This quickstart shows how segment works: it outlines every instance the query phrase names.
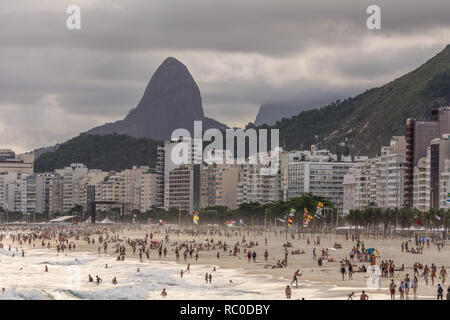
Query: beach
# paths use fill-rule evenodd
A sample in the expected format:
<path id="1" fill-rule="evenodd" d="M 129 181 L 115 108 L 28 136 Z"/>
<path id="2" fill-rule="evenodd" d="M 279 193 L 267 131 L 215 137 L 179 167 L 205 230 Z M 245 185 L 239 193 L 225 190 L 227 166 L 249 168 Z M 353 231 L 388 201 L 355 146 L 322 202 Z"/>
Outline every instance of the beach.
<path id="1" fill-rule="evenodd" d="M 340 272 L 340 261 L 349 257 L 349 252 L 357 244 L 350 236 L 347 241 L 346 235 L 324 234 L 289 234 L 287 240 L 292 246 L 288 248 L 287 266 L 282 268 L 271 268 L 285 258 L 286 233 L 282 232 L 270 232 L 224 228 L 211 235 L 167 232 L 169 226 L 115 226 L 97 226 L 89 237 L 96 242 L 90 243 L 81 237 L 67 237 L 66 242 L 75 244 L 75 250 L 65 250 L 58 253 L 56 249 L 57 239 L 43 240 L 50 243 L 50 249 L 42 246 L 42 238 L 21 244 L 11 238 L 13 234 L 26 234 L 31 232 L 30 226 L 7 227 L 2 230 L 3 238 L 0 253 L 0 288 L 5 288 L 5 292 L 0 295 L 0 299 L 179 299 L 190 300 L 213 299 L 242 299 L 247 300 L 286 299 L 285 288 L 290 285 L 295 271 L 300 270 L 301 275 L 298 279 L 298 286 L 291 284 L 292 299 L 332 299 L 345 300 L 351 292 L 355 293 L 354 299 L 358 299 L 363 289 L 371 300 L 390 299 L 389 284 L 393 278 L 398 286 L 407 274 L 414 276 L 413 266 L 415 262 L 430 266 L 434 263 L 439 271 L 441 266 L 450 267 L 450 253 L 446 244 L 440 251 L 435 244 L 425 245 L 421 255 L 401 251 L 401 243 L 411 239 L 405 237 L 359 236 L 366 248 L 378 249 L 377 265 L 383 260 L 394 260 L 396 268 L 404 264 L 405 271 L 396 271 L 394 277 L 381 277 L 381 288 L 370 281 L 371 273 L 355 272 L 351 281 L 346 273 L 343 281 Z M 150 249 L 149 258 L 143 252 L 141 261 L 138 248 L 135 253 L 127 240 L 145 240 L 149 234 L 147 245 L 152 241 L 167 249 L 166 255 L 159 256 L 157 249 Z M 441 280 L 437 277 L 434 284 L 426 285 L 423 277 L 419 275 L 416 299 L 436 299 L 437 285 Z M 204 243 L 206 239 L 213 240 L 214 247 L 203 247 L 191 256 L 187 253 L 185 261 L 182 249 L 176 262 L 175 247 L 184 243 L 195 246 Z M 313 247 L 318 255 L 322 249 L 328 249 L 328 257 L 336 262 L 324 261 L 322 266 L 318 266 L 317 260 L 313 259 Z M 117 261 L 116 244 L 123 245 L 126 249 L 125 261 Z M 100 284 L 87 282 L 89 273 L 94 279 L 98 275 L 102 280 Z M 71 226 L 73 233 L 82 233 L 83 226 Z M 248 260 L 247 250 L 256 253 L 256 258 Z M 232 254 L 233 248 L 238 242 L 240 253 Z M 212 274 L 211 283 L 205 281 L 205 273 Z M 354 262 L 358 267 L 362 265 L 369 266 L 369 262 Z M 168 292 L 166 297 L 159 295 L 164 288 Z M 58 226 L 58 230 L 55 234 L 64 230 L 65 226 Z M 108 239 L 99 244 L 99 236 Z M 103 246 L 104 242 L 109 243 L 106 253 Z M 264 256 L 266 250 L 270 254 L 266 262 Z M 414 297 L 411 289 L 408 297 L 411 301 Z M 336 243 L 341 245 L 343 249 L 334 249 Z M 305 254 L 292 254 L 296 249 Z M 115 276 L 118 284 L 111 284 Z M 224 243 L 228 244 L 226 250 L 221 247 Z M 314 243 L 320 236 L 320 245 Z M 443 288 L 447 291 L 448 279 Z M 185 271 L 190 263 L 190 272 Z M 198 251 L 198 260 L 194 257 Z M 48 266 L 48 273 L 43 269 Z"/>

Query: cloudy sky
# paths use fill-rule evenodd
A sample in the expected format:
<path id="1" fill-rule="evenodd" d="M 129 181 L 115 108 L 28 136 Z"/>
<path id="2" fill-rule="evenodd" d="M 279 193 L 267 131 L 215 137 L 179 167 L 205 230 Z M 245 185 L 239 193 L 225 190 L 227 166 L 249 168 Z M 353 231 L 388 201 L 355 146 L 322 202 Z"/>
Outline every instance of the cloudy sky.
<path id="1" fill-rule="evenodd" d="M 450 0 L 269 0 L 38 0 L 1 0 L 0 11 L 0 148 L 12 148 L 20 152 L 64 141 L 95 126 L 123 118 L 138 102 L 151 75 L 167 56 L 175 57 L 187 65 L 201 90 L 205 114 L 231 126 L 241 126 L 254 119 L 261 103 L 287 100 L 306 101 L 328 97 L 349 97 L 371 87 L 381 85 L 419 66 L 450 43 Z M 67 30 L 66 25 L 66 9 L 71 3 L 81 7 L 81 30 Z M 374 3 L 381 7 L 381 30 L 367 30 L 367 7 Z"/>

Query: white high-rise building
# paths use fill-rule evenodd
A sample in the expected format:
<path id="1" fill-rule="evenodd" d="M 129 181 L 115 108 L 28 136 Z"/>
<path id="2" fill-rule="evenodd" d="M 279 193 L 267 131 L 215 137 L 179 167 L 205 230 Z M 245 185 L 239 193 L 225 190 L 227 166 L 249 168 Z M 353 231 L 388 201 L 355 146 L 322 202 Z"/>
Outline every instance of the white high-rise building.
<path id="1" fill-rule="evenodd" d="M 70 166 L 63 169 L 58 169 L 54 171 L 60 177 L 63 187 L 63 191 L 62 208 L 57 208 L 62 210 L 62 212 L 68 212 L 77 204 L 74 197 L 76 192 L 80 189 L 80 182 L 83 177 L 87 174 L 88 168 L 83 164 L 71 164 Z"/>
<path id="2" fill-rule="evenodd" d="M 338 156 L 326 150 L 318 150 L 313 144 L 310 151 L 302 151 L 292 152 L 289 154 L 288 173 L 288 200 L 309 193 L 322 197 L 334 203 L 339 213 L 344 213 L 344 177 L 355 164 L 352 160 L 352 156 L 344 156 L 340 157 L 338 162 Z M 365 161 L 368 157 L 359 157 L 356 161 Z"/>
<path id="3" fill-rule="evenodd" d="M 406 168 L 406 141 L 404 136 L 396 136 L 391 139 L 390 147 L 382 147 L 380 159 L 380 177 L 378 189 L 377 206 L 381 208 L 400 208 L 404 206 L 404 196 Z"/>
<path id="4" fill-rule="evenodd" d="M 414 168 L 413 185 L 413 207 L 418 210 L 423 212 L 430 210 L 430 148 L 428 148 L 427 157 L 423 157 L 418 161 L 418 165 Z"/>
<path id="5" fill-rule="evenodd" d="M 140 212 L 144 212 L 148 211 L 153 210 L 156 205 L 157 195 L 157 191 L 158 173 L 154 171 L 150 170 L 143 173 L 138 184 L 137 185 L 138 189 L 137 191 L 139 196 L 137 198 L 139 202 L 139 208 Z"/>
<path id="6" fill-rule="evenodd" d="M 256 202 L 261 204 L 280 201 L 282 196 L 281 181 L 281 174 L 279 173 L 270 174 L 266 171 L 267 167 L 259 164 L 243 164 L 241 167 L 237 192 L 237 204 Z"/>

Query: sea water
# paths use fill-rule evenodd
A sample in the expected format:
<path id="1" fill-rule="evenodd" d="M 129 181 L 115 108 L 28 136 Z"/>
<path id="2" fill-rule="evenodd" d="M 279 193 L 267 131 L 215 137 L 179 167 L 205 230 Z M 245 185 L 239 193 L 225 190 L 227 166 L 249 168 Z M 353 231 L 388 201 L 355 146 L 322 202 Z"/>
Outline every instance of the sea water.
<path id="1" fill-rule="evenodd" d="M 20 250 L 13 249 L 0 249 L 0 288 L 6 288 L 3 294 L 0 290 L 0 299 L 162 299 L 160 293 L 165 288 L 168 294 L 167 299 L 185 299 L 189 300 L 212 299 L 282 299 L 284 294 L 283 287 L 265 280 L 264 276 L 249 276 L 235 270 L 217 268 L 213 271 L 213 266 L 191 265 L 191 271 L 180 277 L 180 269 L 186 269 L 186 265 L 182 265 L 172 262 L 149 261 L 145 259 L 142 263 L 135 259 L 130 259 L 123 261 L 117 261 L 109 255 L 100 255 L 93 253 L 71 252 L 57 254 L 56 252 L 46 249 L 38 249 L 28 250 L 23 258 Z M 205 283 L 205 273 L 212 273 L 212 283 Z M 95 282 L 97 274 L 103 280 L 99 285 Z M 92 276 L 94 283 L 88 283 L 88 275 Z M 116 277 L 118 284 L 114 285 L 111 280 Z M 45 273 L 45 266 L 49 268 Z M 109 268 L 104 268 L 107 263 Z"/>

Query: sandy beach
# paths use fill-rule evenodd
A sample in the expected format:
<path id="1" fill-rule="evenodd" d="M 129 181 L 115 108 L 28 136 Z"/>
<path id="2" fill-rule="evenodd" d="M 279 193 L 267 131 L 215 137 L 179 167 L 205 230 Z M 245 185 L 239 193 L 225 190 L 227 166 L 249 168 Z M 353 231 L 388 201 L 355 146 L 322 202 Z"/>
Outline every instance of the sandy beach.
<path id="1" fill-rule="evenodd" d="M 418 277 L 417 299 L 436 299 L 437 284 L 442 282 L 439 278 L 439 271 L 443 265 L 448 270 L 450 266 L 450 252 L 447 246 L 439 250 L 435 244 L 425 245 L 422 254 L 414 254 L 401 251 L 401 243 L 411 239 L 405 237 L 359 236 L 366 248 L 376 248 L 379 253 L 376 260 L 378 266 L 382 260 L 393 260 L 397 269 L 404 263 L 405 271 L 396 271 L 394 277 L 381 277 L 381 289 L 368 282 L 369 274 L 364 272 L 355 272 L 351 281 L 346 273 L 343 281 L 340 272 L 340 261 L 349 257 L 349 252 L 356 244 L 350 236 L 347 240 L 345 235 L 327 234 L 298 234 L 288 234 L 288 242 L 293 245 L 287 248 L 288 254 L 287 268 L 271 268 L 285 258 L 285 250 L 286 236 L 284 232 L 263 232 L 222 229 L 220 233 L 195 235 L 184 233 L 179 234 L 172 232 L 166 233 L 168 226 L 131 226 L 98 226 L 98 234 L 89 236 L 96 241 L 90 245 L 86 239 L 67 238 L 68 243 L 75 243 L 76 249 L 57 253 L 55 239 L 50 240 L 50 249 L 43 247 L 39 238 L 21 245 L 12 240 L 12 235 L 17 233 L 26 234 L 30 230 L 22 227 L 9 227 L 0 231 L 4 236 L 2 241 L 3 247 L 0 263 L 12 265 L 5 260 L 16 261 L 33 256 L 44 258 L 51 257 L 55 262 L 64 260 L 69 262 L 58 265 L 58 272 L 50 263 L 48 275 L 57 272 L 67 274 L 65 270 L 72 267 L 71 261 L 86 259 L 96 259 L 88 264 L 93 277 L 98 274 L 103 281 L 98 288 L 107 286 L 118 291 L 126 276 L 126 282 L 132 286 L 134 279 L 140 276 L 136 268 L 147 269 L 150 277 L 152 270 L 164 270 L 164 276 L 170 276 L 171 280 L 166 299 L 257 299 L 286 299 L 285 289 L 291 282 L 295 271 L 299 269 L 302 275 L 298 279 L 298 286 L 292 285 L 292 299 L 346 299 L 351 292 L 355 292 L 354 299 L 358 299 L 363 289 L 371 299 L 390 299 L 389 284 L 393 278 L 398 287 L 407 274 L 414 276 L 413 266 L 415 262 L 430 266 L 433 262 L 437 267 L 437 277 L 434 284 L 425 285 L 423 276 Z M 167 249 L 167 255 L 159 257 L 157 249 L 150 250 L 149 260 L 144 252 L 140 261 L 138 248 L 134 253 L 127 240 L 144 239 L 152 233 L 154 241 L 162 242 L 162 247 Z M 187 243 L 191 245 L 203 243 L 207 239 L 212 239 L 215 246 L 198 250 L 198 260 L 188 254 L 185 261 L 182 249 L 177 263 L 175 251 L 176 244 Z M 24 261 L 23 270 L 1 269 L 0 287 L 4 287 L 5 277 L 9 278 L 14 273 L 16 285 L 20 286 L 20 273 L 28 267 Z M 313 260 L 313 247 L 319 256 L 322 249 L 328 249 L 328 258 L 333 258 L 336 262 L 329 262 L 325 259 L 322 266 L 318 266 L 317 260 Z M 163 299 L 159 294 L 161 287 L 155 286 L 151 294 L 147 295 L 143 293 L 129 298 L 144 299 Z M 126 251 L 126 261 L 117 261 L 116 243 L 124 244 Z M 190 285 L 200 286 L 191 290 L 198 290 L 197 294 L 190 297 L 185 296 L 185 289 Z M 79 274 L 81 286 L 86 286 L 88 275 L 83 271 Z M 108 247 L 105 254 L 103 244 L 99 244 L 99 235 L 107 239 Z M 44 274 L 44 264 L 32 271 L 39 275 Z M 211 284 L 205 283 L 204 273 L 212 273 Z M 355 271 L 364 264 L 367 268 L 370 262 L 355 262 Z M 248 260 L 247 255 L 248 250 L 256 253 L 256 258 Z M 231 253 L 238 242 L 240 252 L 235 255 Z M 80 298 L 95 299 L 102 298 L 94 294 Z M 118 286 L 111 285 L 112 278 L 117 276 Z M 65 296 L 55 296 L 51 298 L 60 299 L 74 298 Z M 444 300 L 448 285 L 448 279 L 444 285 Z M 335 243 L 341 244 L 342 249 L 333 249 Z M 227 243 L 227 249 L 220 248 L 219 243 Z M 263 258 L 266 249 L 269 254 L 267 261 Z M 304 251 L 304 254 L 291 254 L 296 250 Z M 411 289 L 408 297 L 411 301 L 414 297 Z M 216 292 L 210 292 L 208 285 L 215 288 Z M 320 236 L 320 245 L 313 243 Z M 79 231 L 84 227 L 69 227 Z M 190 272 L 186 272 L 187 264 L 190 264 Z M 181 279 L 180 273 L 181 269 L 185 271 Z M 20 257 L 23 249 L 25 257 Z M 6 285 L 6 293 L 11 289 Z M 40 286 L 38 276 L 36 285 Z M 400 299 L 397 290 L 396 299 Z M 421 276 L 423 270 L 419 270 Z"/>

